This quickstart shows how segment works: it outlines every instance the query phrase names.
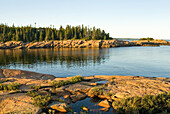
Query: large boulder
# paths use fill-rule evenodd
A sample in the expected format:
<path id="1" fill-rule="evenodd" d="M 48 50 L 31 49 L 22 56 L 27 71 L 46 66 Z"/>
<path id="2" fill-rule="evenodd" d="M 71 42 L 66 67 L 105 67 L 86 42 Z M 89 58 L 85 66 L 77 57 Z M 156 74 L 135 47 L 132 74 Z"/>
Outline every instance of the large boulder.
<path id="1" fill-rule="evenodd" d="M 50 104 L 49 105 L 48 107 L 52 109 L 56 110 L 60 112 L 66 113 L 70 108 L 71 110 L 71 107 L 65 103 L 57 102 L 56 101 Z"/>
<path id="2" fill-rule="evenodd" d="M 72 102 L 76 102 L 84 99 L 88 96 L 86 94 L 80 93 L 78 92 L 77 94 L 73 95 L 70 96 L 72 101 Z"/>
<path id="3" fill-rule="evenodd" d="M 32 101 L 31 97 L 28 96 L 24 93 L 17 93 L 8 95 L 2 96 L 0 96 L 0 112 L 1 114 L 10 113 L 22 113 L 26 112 L 34 114 L 40 114 L 42 111 L 42 109 L 38 107 L 34 107 L 36 106 L 32 105 L 33 101 Z"/>
<path id="4" fill-rule="evenodd" d="M 108 100 L 103 100 L 105 101 L 100 101 L 102 102 L 98 103 L 99 106 L 107 108 L 110 108 L 110 102 L 109 104 Z"/>

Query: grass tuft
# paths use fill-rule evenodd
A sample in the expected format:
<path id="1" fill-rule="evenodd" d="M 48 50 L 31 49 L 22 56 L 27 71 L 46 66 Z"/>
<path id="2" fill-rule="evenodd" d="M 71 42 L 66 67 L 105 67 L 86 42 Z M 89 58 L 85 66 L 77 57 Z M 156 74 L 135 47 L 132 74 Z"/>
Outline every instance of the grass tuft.
<path id="1" fill-rule="evenodd" d="M 10 91 L 13 90 L 17 90 L 20 85 L 19 83 L 18 83 L 4 84 L 0 83 L 0 90 Z"/>
<path id="2" fill-rule="evenodd" d="M 52 84 L 52 86 L 57 88 L 65 85 L 72 84 L 85 80 L 84 79 L 82 76 L 76 75 L 78 76 L 75 76 L 69 79 L 70 80 L 66 80 L 62 81 L 64 80 L 57 81 L 55 80 L 50 83 L 51 86 Z"/>
<path id="3" fill-rule="evenodd" d="M 134 114 L 138 113 L 142 114 L 149 113 L 153 114 L 160 113 L 170 112 L 170 92 L 166 93 L 157 95 L 146 95 L 142 97 L 139 97 L 137 96 L 125 99 L 123 99 L 116 101 L 113 102 L 113 106 L 117 111 L 117 113 L 130 113 Z"/>
<path id="4" fill-rule="evenodd" d="M 102 95 L 104 93 L 104 89 L 103 88 L 105 87 L 101 86 L 95 86 L 97 87 L 93 87 L 92 90 L 91 88 L 89 92 L 93 95 L 95 96 Z"/>

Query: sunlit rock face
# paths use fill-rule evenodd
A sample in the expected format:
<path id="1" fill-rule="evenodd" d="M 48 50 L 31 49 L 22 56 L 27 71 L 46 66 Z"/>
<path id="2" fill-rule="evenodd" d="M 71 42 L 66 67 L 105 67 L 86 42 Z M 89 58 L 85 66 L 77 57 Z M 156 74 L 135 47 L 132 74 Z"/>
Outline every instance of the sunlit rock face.
<path id="1" fill-rule="evenodd" d="M 45 106 L 61 112 L 66 112 L 70 106 L 65 104 L 76 103 L 84 99 L 89 98 L 94 98 L 96 97 L 102 100 L 98 105 L 106 108 L 100 109 L 104 111 L 108 111 L 111 106 L 114 100 L 115 101 L 126 98 L 131 97 L 137 96 L 142 97 L 145 95 L 156 95 L 170 91 L 169 84 L 170 86 L 170 78 L 152 77 L 130 76 L 116 76 L 98 75 L 82 77 L 80 76 L 60 78 L 62 77 L 57 78 L 52 75 L 38 73 L 20 70 L 0 69 L 0 109 L 0 113 L 14 113 L 18 111 L 21 112 L 27 110 L 32 113 L 41 113 Z M 11 84 L 19 84 L 16 89 L 8 90 L 12 87 Z M 44 100 L 43 97 L 48 95 L 48 100 Z M 82 80 L 76 81 L 76 77 L 78 78 Z M 40 100 L 37 100 L 37 95 Z"/>

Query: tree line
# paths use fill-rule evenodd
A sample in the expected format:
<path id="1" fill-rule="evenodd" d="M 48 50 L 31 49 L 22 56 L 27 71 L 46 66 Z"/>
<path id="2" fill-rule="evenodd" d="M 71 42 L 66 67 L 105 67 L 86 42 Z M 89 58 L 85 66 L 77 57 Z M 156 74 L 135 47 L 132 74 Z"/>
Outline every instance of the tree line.
<path id="1" fill-rule="evenodd" d="M 105 31 L 98 28 L 96 29 L 95 27 L 91 28 L 88 27 L 83 25 L 75 26 L 76 27 L 68 25 L 64 28 L 61 25 L 59 29 L 54 28 L 54 26 L 46 27 L 39 27 L 37 28 L 35 24 L 35 27 L 30 26 L 32 25 L 27 26 L 15 27 L 14 25 L 10 26 L 4 24 L 0 24 L 0 42 L 13 41 L 25 41 L 23 42 L 42 41 L 59 40 L 76 40 L 80 39 L 89 40 L 107 40 L 111 37 L 109 37 L 109 33 L 105 33 Z"/>

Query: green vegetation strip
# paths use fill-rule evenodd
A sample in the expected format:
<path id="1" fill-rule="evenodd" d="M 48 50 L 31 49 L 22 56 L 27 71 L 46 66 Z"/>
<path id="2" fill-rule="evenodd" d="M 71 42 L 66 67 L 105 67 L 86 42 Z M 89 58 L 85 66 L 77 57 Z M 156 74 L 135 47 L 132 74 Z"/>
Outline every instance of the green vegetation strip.
<path id="1" fill-rule="evenodd" d="M 0 90 L 7 90 L 5 91 L 10 90 L 8 91 L 13 90 L 17 90 L 20 85 L 19 83 L 18 83 L 4 84 L 0 83 Z"/>
<path id="2" fill-rule="evenodd" d="M 79 75 L 72 77 L 68 80 L 63 80 L 57 81 L 55 80 L 50 83 L 51 86 L 52 84 L 52 86 L 57 88 L 65 85 L 72 84 L 85 80 L 84 79 L 82 76 L 77 76 Z"/>
<path id="3" fill-rule="evenodd" d="M 155 39 L 151 38 L 147 37 L 149 38 L 141 38 L 138 40 L 146 40 L 151 41 Z"/>
<path id="4" fill-rule="evenodd" d="M 142 97 L 138 97 L 136 96 L 131 98 L 123 99 L 116 101 L 113 102 L 113 108 L 115 108 L 117 112 L 117 113 L 121 113 L 136 114 L 154 114 L 161 113 L 168 114 L 170 111 L 170 92 L 166 93 L 157 95 L 146 95 Z"/>

